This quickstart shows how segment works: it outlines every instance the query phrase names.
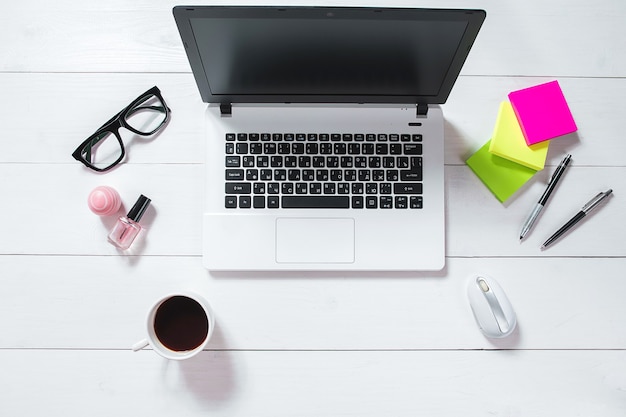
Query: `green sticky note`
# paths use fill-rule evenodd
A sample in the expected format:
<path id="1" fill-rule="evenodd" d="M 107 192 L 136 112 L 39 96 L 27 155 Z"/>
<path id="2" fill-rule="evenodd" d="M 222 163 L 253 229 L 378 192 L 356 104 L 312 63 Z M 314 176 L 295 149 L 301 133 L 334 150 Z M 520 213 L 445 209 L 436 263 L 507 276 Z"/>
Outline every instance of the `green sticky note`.
<path id="1" fill-rule="evenodd" d="M 504 202 L 510 197 L 530 179 L 537 171 L 504 158 L 500 157 L 489 152 L 490 140 L 485 144 L 465 162 L 479 178 L 496 197 L 500 202 Z"/>
<path id="2" fill-rule="evenodd" d="M 489 147 L 490 152 L 504 158 L 538 171 L 544 168 L 550 141 L 543 141 L 531 146 L 527 145 L 525 138 L 512 106 L 509 101 L 501 103 L 496 123 Z"/>

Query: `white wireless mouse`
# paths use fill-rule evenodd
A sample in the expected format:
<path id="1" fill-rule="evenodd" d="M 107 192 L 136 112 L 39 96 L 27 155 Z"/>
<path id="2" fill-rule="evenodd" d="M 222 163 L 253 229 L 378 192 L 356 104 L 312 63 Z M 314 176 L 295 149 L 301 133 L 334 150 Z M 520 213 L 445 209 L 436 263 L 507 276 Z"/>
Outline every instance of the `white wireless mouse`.
<path id="1" fill-rule="evenodd" d="M 499 284 L 492 278 L 483 274 L 475 274 L 470 277 L 467 290 L 470 305 L 477 323 L 484 335 L 490 338 L 502 338 L 511 334 L 517 325 L 516 315 L 508 298 Z"/>

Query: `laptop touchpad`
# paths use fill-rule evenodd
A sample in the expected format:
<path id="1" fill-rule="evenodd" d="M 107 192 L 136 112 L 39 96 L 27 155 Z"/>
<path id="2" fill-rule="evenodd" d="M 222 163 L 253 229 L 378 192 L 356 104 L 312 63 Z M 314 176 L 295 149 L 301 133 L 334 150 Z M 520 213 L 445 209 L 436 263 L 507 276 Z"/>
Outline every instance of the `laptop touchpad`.
<path id="1" fill-rule="evenodd" d="M 354 242 L 355 230 L 354 218 L 277 218 L 276 223 L 276 262 L 281 263 L 353 263 L 355 258 Z"/>

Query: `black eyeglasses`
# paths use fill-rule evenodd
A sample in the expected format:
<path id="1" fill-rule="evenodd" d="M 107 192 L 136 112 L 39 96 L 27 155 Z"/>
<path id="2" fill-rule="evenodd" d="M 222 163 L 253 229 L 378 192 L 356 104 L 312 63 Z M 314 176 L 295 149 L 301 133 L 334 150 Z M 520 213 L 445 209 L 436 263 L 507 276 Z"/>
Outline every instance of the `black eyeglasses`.
<path id="1" fill-rule="evenodd" d="M 166 124 L 169 119 L 171 110 L 167 107 L 159 89 L 155 86 L 142 94 L 85 140 L 72 154 L 74 158 L 89 168 L 99 172 L 106 171 L 117 165 L 125 156 L 124 144 L 119 130 L 122 127 L 138 135 L 145 136 L 153 135 Z"/>

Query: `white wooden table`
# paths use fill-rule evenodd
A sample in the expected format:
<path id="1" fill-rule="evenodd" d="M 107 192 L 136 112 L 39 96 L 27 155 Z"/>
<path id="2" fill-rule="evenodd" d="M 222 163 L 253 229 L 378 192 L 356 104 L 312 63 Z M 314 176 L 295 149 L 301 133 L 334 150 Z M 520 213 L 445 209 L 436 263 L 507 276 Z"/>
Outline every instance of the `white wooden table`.
<path id="1" fill-rule="evenodd" d="M 0 15 L 0 416 L 414 416 L 452 415 L 475 416 L 624 416 L 626 412 L 626 141 L 624 137 L 626 106 L 626 3 L 622 0 L 558 0 L 394 1 L 400 6 L 485 8 L 489 14 L 460 78 L 443 110 L 446 120 L 447 266 L 437 273 L 211 273 L 201 267 L 201 225 L 204 159 L 204 111 L 171 12 L 173 0 L 25 0 L 4 3 Z M 500 205 L 463 162 L 490 137 L 499 104 L 511 90 L 559 79 L 580 130 L 551 144 L 547 167 L 507 203 Z M 145 313 L 154 300 L 167 292 L 188 288 L 201 290 L 214 306 L 218 326 L 206 352 L 184 363 L 168 362 L 148 349 L 133 354 L 129 347 L 144 336 Z M 173 111 L 170 125 L 154 141 L 130 143 L 125 165 L 99 176 L 72 159 L 70 153 L 88 134 L 153 84 L 159 86 Z M 127 210 L 141 192 L 153 198 L 153 208 L 143 220 L 149 229 L 128 255 L 120 254 L 104 239 L 114 220 L 98 218 L 87 209 L 86 196 L 96 185 L 111 185 L 120 192 Z M 519 328 L 511 338 L 495 343 L 483 337 L 476 327 L 465 296 L 466 277 L 475 271 L 493 275 L 506 290 L 518 313 Z M 543 190 L 552 171 L 567 151 L 574 160 L 535 230 L 522 245 L 517 238 L 522 221 Z M 610 187 L 615 191 L 610 201 L 565 239 L 542 253 L 539 244 L 595 194 Z M 348 0 L 313 4 L 356 5 Z"/>

